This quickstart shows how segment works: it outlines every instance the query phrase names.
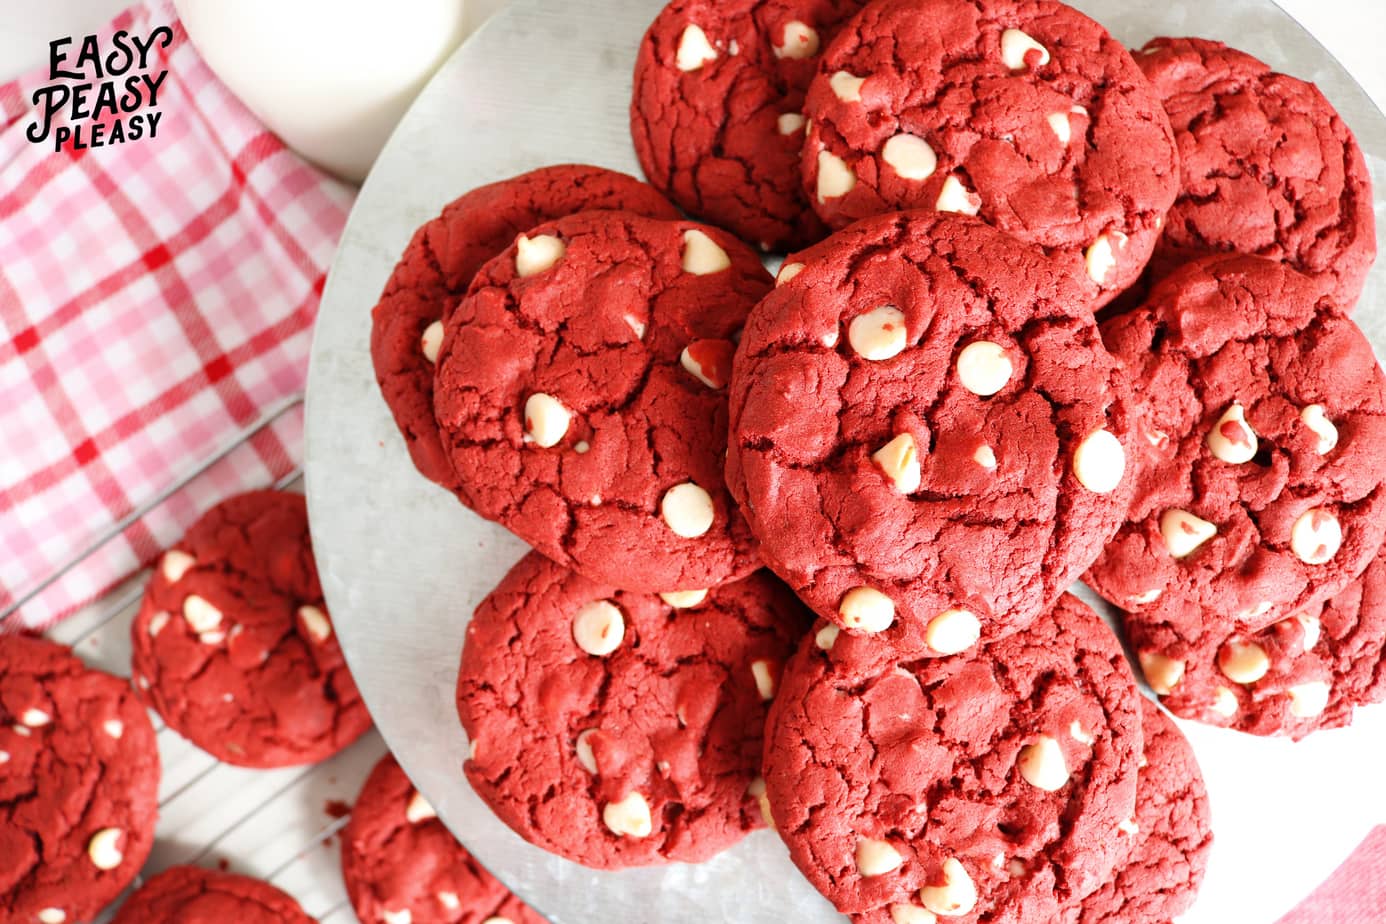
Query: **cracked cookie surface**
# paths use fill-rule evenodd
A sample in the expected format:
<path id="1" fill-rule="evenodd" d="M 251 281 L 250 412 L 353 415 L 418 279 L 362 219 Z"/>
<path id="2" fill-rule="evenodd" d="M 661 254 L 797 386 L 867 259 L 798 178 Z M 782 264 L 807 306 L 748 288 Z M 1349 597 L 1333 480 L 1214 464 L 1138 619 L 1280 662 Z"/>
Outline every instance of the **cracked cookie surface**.
<path id="1" fill-rule="evenodd" d="M 898 210 L 925 209 L 972 214 L 1022 240 L 1042 246 L 1080 275 L 1083 296 L 1095 306 L 1107 303 L 1140 275 L 1157 240 L 1161 220 L 1177 194 L 1178 168 L 1173 134 L 1159 100 L 1126 49 L 1093 20 L 1052 0 L 882 0 L 843 25 L 824 53 L 804 107 L 811 126 L 801 155 L 805 189 L 818 213 L 835 229 L 865 217 Z"/>
<path id="2" fill-rule="evenodd" d="M 1138 774 L 1134 833 L 1124 830 L 1129 852 L 1116 868 L 1111 879 L 1064 916 L 1068 924 L 1168 924 L 1192 906 L 1205 872 L 1213 838 L 1208 798 L 1200 769 L 1190 746 L 1173 722 L 1146 698 L 1141 703 L 1144 760 Z"/>
<path id="3" fill-rule="evenodd" d="M 1123 519 L 1132 479 L 1124 474 L 1128 440 L 1127 377 L 1104 347 L 1072 276 L 1039 252 L 972 218 L 917 212 L 866 220 L 788 261 L 779 286 L 754 309 L 741 341 L 733 375 L 727 479 L 761 543 L 762 557 L 815 611 L 854 632 L 882 632 L 889 645 L 946 654 L 1017 631 L 1042 612 L 1084 571 Z"/>
<path id="4" fill-rule="evenodd" d="M 1381 546 L 1386 524 L 1386 380 L 1364 335 L 1309 279 L 1275 262 L 1241 254 L 1200 258 L 1156 285 L 1144 306 L 1103 326 L 1107 346 L 1130 367 L 1137 402 L 1143 406 L 1137 488 L 1126 522 L 1085 578 L 1100 595 L 1147 623 L 1177 623 L 1193 610 L 1215 625 L 1255 631 L 1336 594 L 1364 570 Z"/>
<path id="5" fill-rule="evenodd" d="M 897 660 L 892 652 L 843 635 L 807 639 L 786 669 L 767 725 L 765 770 L 771 813 L 797 867 L 839 910 L 871 924 L 924 918 L 923 911 L 968 924 L 1051 924 L 1065 906 L 1095 891 L 1107 878 L 1123 849 L 1119 828 L 1134 812 L 1140 745 L 1139 692 L 1117 640 L 1096 615 L 1072 595 L 1063 595 L 1054 610 L 1025 630 L 965 657 Z"/>
<path id="6" fill-rule="evenodd" d="M 439 357 L 435 391 L 436 416 L 459 483 L 459 494 L 472 509 L 508 528 L 543 554 L 597 580 L 630 589 L 662 591 L 701 589 L 748 573 L 759 566 L 753 538 L 723 484 L 728 365 L 747 312 L 772 284 L 757 255 L 727 233 L 689 222 L 662 222 L 619 212 L 588 213 L 540 226 L 485 266 L 449 320 Z"/>
<path id="7" fill-rule="evenodd" d="M 314 920 L 305 913 L 293 898 L 268 883 L 245 876 L 211 871 L 191 866 L 173 866 L 149 880 L 127 900 L 111 924 L 279 924 L 314 924 Z"/>
<path id="8" fill-rule="evenodd" d="M 678 211 L 650 186 L 624 174 L 592 166 L 562 165 L 540 169 L 473 190 L 445 206 L 440 215 L 421 226 L 414 234 L 372 312 L 371 353 L 377 382 L 419 472 L 429 479 L 451 490 L 456 480 L 440 441 L 433 413 L 434 364 L 424 352 L 438 347 L 429 332 L 465 293 L 479 268 L 513 243 L 517 236 L 538 224 L 582 211 L 619 209 L 661 219 L 678 219 Z"/>
<path id="9" fill-rule="evenodd" d="M 665 7 L 644 36 L 637 60 L 631 109 L 632 140 L 649 180 L 694 216 L 726 228 L 767 251 L 806 246 L 826 236 L 828 230 L 815 215 L 801 189 L 799 158 L 804 136 L 803 101 L 821 49 L 826 46 L 839 23 L 862 7 L 862 0 L 677 0 Z"/>
<path id="10" fill-rule="evenodd" d="M 39 638 L 0 633 L 0 921 L 90 921 L 136 877 L 154 842 L 160 764 L 153 726 L 126 680 L 86 667 L 69 649 Z"/>
<path id="11" fill-rule="evenodd" d="M 1315 85 L 1275 72 L 1259 60 L 1216 41 L 1188 38 L 1159 38 L 1147 43 L 1135 58 L 1160 97 L 1174 129 L 1180 152 L 1181 187 L 1151 261 L 1152 275 L 1164 276 L 1192 258 L 1221 250 L 1249 253 L 1277 260 L 1317 280 L 1342 308 L 1350 311 L 1358 299 L 1376 250 L 1370 174 L 1353 134 Z"/>
<path id="12" fill-rule="evenodd" d="M 135 682 L 142 698 L 177 732 L 222 761 L 246 767 L 275 767 L 316 763 L 342 750 L 370 727 L 371 721 L 345 663 L 325 605 L 311 548 L 305 500 L 301 495 L 275 491 L 255 491 L 233 497 L 207 511 L 158 562 L 131 630 Z"/>
<path id="13" fill-rule="evenodd" d="M 515 896 L 464 848 L 436 816 L 391 755 L 387 755 L 373 768 L 352 808 L 350 820 L 341 837 L 343 875 L 352 906 L 361 921 L 409 920 L 413 924 L 500 924 L 500 918 L 511 924 L 543 924 L 544 919 Z"/>
<path id="14" fill-rule="evenodd" d="M 587 580 L 530 552 L 479 607 L 468 628 L 458 684 L 458 712 L 473 749 L 464 769 L 474 789 L 505 823 L 531 843 L 585 865 L 603 869 L 708 859 L 762 824 L 757 795 L 765 711 L 784 663 L 810 618 L 792 594 L 765 572 L 670 604 L 655 595 L 625 592 Z"/>

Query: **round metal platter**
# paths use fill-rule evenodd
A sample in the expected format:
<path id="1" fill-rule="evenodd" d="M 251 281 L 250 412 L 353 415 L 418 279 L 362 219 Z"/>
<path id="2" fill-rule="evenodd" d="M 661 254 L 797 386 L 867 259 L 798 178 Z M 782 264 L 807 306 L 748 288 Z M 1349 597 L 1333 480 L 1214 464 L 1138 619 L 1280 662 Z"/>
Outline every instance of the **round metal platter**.
<path id="1" fill-rule="evenodd" d="M 473 515 L 415 472 L 374 381 L 369 353 L 369 312 L 413 230 L 455 197 L 476 186 L 555 162 L 588 162 L 640 175 L 628 134 L 627 111 L 634 58 L 643 32 L 662 6 L 661 0 L 515 0 L 455 53 L 416 101 L 372 171 L 352 214 L 322 300 L 311 365 L 307 410 L 307 487 L 315 546 L 336 628 L 355 678 L 384 736 L 399 760 L 456 835 L 505 883 L 555 922 L 826 922 L 843 920 L 796 872 L 774 833 L 762 830 L 706 865 L 594 872 L 533 848 L 510 831 L 475 797 L 460 770 L 468 748 L 454 711 L 453 692 L 465 627 L 474 607 L 526 549 L 517 539 Z M 1213 806 L 1216 843 L 1203 893 L 1182 924 L 1273 921 L 1319 884 L 1386 813 L 1381 767 L 1386 764 L 1386 706 L 1362 710 L 1354 728 L 1321 733 L 1298 745 L 1183 723 L 1205 772 Z M 1378 190 L 1386 188 L 1386 120 L 1337 62 L 1290 18 L 1267 0 L 1143 2 L 1074 2 L 1133 47 L 1156 35 L 1195 35 L 1226 40 L 1283 71 L 1318 83 L 1356 133 L 1369 159 Z M 1386 349 L 1386 261 L 1378 261 L 1356 315 L 1381 355 Z M 1378 235 L 1386 233 L 1386 219 L 1378 196 Z"/>

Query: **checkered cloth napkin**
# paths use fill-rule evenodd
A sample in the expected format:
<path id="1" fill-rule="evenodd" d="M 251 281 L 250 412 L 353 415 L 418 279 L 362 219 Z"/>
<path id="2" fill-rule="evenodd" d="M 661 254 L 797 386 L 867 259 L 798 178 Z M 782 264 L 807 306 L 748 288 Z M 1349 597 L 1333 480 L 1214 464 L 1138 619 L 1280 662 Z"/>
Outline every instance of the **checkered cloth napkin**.
<path id="1" fill-rule="evenodd" d="M 328 267 L 354 194 L 289 151 L 220 83 L 190 44 L 170 3 L 150 0 L 121 14 L 99 37 L 104 56 L 117 29 L 142 38 L 163 24 L 172 28 L 172 42 L 150 54 L 147 75 L 168 69 L 156 101 L 161 116 L 156 137 L 82 150 L 29 141 L 25 133 L 38 116 L 33 93 L 53 82 L 47 69 L 0 87 L 0 613 L 125 516 L 154 497 L 230 441 L 277 401 L 302 391 L 313 322 Z M 200 511 L 235 490 L 268 484 L 294 467 L 301 456 L 301 416 L 295 411 L 171 499 L 10 617 L 5 627 L 48 625 L 102 594 L 178 538 Z M 70 69 L 81 47 L 80 35 L 68 48 Z"/>

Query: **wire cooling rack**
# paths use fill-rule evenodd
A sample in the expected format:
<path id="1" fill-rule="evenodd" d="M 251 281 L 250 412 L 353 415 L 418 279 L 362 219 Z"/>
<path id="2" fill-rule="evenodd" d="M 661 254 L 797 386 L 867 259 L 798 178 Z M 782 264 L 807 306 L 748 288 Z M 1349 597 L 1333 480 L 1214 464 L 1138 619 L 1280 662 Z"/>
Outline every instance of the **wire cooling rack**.
<path id="1" fill-rule="evenodd" d="M 347 822 L 344 812 L 386 747 L 374 730 L 339 755 L 315 766 L 256 771 L 222 763 L 178 735 L 151 711 L 162 764 L 159 792 L 159 819 L 154 846 L 137 884 L 173 865 L 190 864 L 240 873 L 266 880 L 298 899 L 306 912 L 325 924 L 350 924 L 356 920 L 341 880 L 337 835 Z M 126 678 L 130 676 L 130 625 L 138 609 L 148 575 L 146 570 L 48 631 L 47 638 L 70 646 L 88 665 Z M 302 396 L 291 397 L 274 406 L 198 465 L 112 526 L 0 614 L 0 624 L 181 491 L 214 474 L 261 431 L 302 410 Z M 302 490 L 302 471 L 296 467 L 273 483 L 280 490 Z M 108 923 L 121 903 L 117 901 L 95 920 Z"/>

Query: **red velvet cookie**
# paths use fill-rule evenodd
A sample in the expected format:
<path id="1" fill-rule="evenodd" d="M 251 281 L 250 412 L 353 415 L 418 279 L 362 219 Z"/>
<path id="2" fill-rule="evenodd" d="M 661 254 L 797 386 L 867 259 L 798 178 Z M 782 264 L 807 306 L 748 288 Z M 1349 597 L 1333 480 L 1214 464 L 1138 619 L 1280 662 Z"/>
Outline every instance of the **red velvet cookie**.
<path id="1" fill-rule="evenodd" d="M 135 878 L 153 846 L 160 764 L 152 722 L 125 680 L 86 667 L 69 649 L 38 638 L 0 633 L 0 922 L 72 924 L 91 920 Z"/>
<path id="2" fill-rule="evenodd" d="M 1063 907 L 1091 893 L 1107 880 L 1124 847 L 1120 829 L 1134 813 L 1141 739 L 1138 691 L 1120 646 L 1105 624 L 1075 597 L 1063 595 L 1053 611 L 1024 631 L 963 657 L 898 661 L 886 647 L 824 627 L 787 666 L 766 730 L 765 780 L 773 820 L 799 870 L 840 910 L 870 924 L 930 920 L 923 912 L 970 924 L 1053 924 Z"/>
<path id="3" fill-rule="evenodd" d="M 1315 730 L 1349 725 L 1356 707 L 1386 700 L 1386 554 L 1383 550 L 1359 578 L 1330 600 L 1254 633 L 1227 631 L 1221 621 L 1191 607 L 1169 622 L 1150 622 L 1142 616 L 1127 616 L 1126 629 L 1165 705 L 1177 715 L 1258 735 L 1285 735 L 1299 740 Z"/>
<path id="4" fill-rule="evenodd" d="M 1112 878 L 1064 917 L 1069 924 L 1168 924 L 1192 906 L 1204 876 L 1213 839 L 1207 794 L 1200 770 L 1192 750 L 1174 723 L 1150 700 L 1141 699 L 1144 760 L 1138 775 L 1135 816 L 1120 832 L 1128 840 L 1128 856 L 1118 864 Z"/>
<path id="5" fill-rule="evenodd" d="M 861 8 L 863 0 L 676 0 L 665 7 L 646 34 L 637 59 L 631 114 L 632 139 L 647 177 L 694 216 L 726 228 L 767 250 L 806 246 L 828 234 L 802 193 L 799 166 L 805 123 L 801 114 L 805 91 L 815 71 L 818 53 L 829 42 L 838 24 Z"/>
<path id="6" fill-rule="evenodd" d="M 753 538 L 723 485 L 722 466 L 726 428 L 726 387 L 734 342 L 751 307 L 771 286 L 758 256 L 725 232 L 687 222 L 663 222 L 617 212 L 588 212 L 536 228 L 483 268 L 447 323 L 435 381 L 435 412 L 459 482 L 458 493 L 474 511 L 505 526 L 550 558 L 598 580 L 628 589 L 663 591 L 707 588 L 758 568 Z"/>
<path id="7" fill-rule="evenodd" d="M 440 215 L 417 229 L 372 312 L 371 353 L 377 381 L 417 468 L 425 477 L 449 489 L 456 484 L 447 455 L 442 448 L 433 414 L 433 362 L 441 337 L 441 320 L 462 295 L 481 266 L 514 242 L 517 236 L 538 224 L 581 211 L 618 209 L 665 219 L 678 219 L 678 212 L 651 187 L 624 174 L 592 166 L 564 165 L 544 168 L 474 190 L 448 204 Z"/>
<path id="8" fill-rule="evenodd" d="M 367 922 L 407 920 L 413 924 L 541 924 L 545 920 L 498 881 L 452 836 L 391 755 L 385 755 L 368 777 L 352 809 L 350 822 L 341 836 L 343 876 L 352 905 L 360 920 Z"/>
<path id="9" fill-rule="evenodd" d="M 1127 50 L 1093 20 L 1053 0 L 880 0 L 843 25 L 823 55 L 804 108 L 811 126 L 801 160 L 806 187 L 818 212 L 836 229 L 870 215 L 906 209 L 926 209 L 974 214 L 1021 240 L 1040 245 L 1082 277 L 1082 294 L 1093 305 L 1105 304 L 1140 276 L 1159 234 L 1160 222 L 1175 197 L 1178 181 L 1177 152 L 1167 117 Z"/>
<path id="10" fill-rule="evenodd" d="M 315 924 L 292 897 L 265 882 L 244 876 L 211 871 L 191 866 L 175 866 L 150 879 L 124 903 L 111 924 Z"/>
<path id="11" fill-rule="evenodd" d="M 754 309 L 740 344 L 732 387 L 728 482 L 759 539 L 764 560 L 817 612 L 852 630 L 881 633 L 896 647 L 950 654 L 1023 628 L 1079 577 L 1123 519 L 1132 480 L 1124 476 L 1128 424 L 1126 376 L 1103 346 L 1076 279 L 1038 251 L 972 218 L 915 212 L 866 220 L 789 260 L 777 289 Z"/>
<path id="12" fill-rule="evenodd" d="M 704 593 L 658 596 L 625 592 L 587 580 L 531 552 L 480 606 L 468 627 L 457 690 L 459 714 L 472 746 L 465 770 L 474 789 L 505 823 L 533 844 L 593 868 L 609 868 L 706 860 L 761 824 L 759 771 L 765 712 L 784 664 L 809 618 L 792 594 L 764 571 Z"/>
<path id="13" fill-rule="evenodd" d="M 1210 40 L 1158 38 L 1147 44 L 1135 58 L 1163 102 L 1174 129 L 1180 153 L 1181 188 L 1151 261 L 1152 274 L 1162 277 L 1194 257 L 1223 250 L 1250 253 L 1277 260 L 1317 280 L 1342 308 L 1350 310 L 1358 299 L 1376 250 L 1370 174 L 1352 132 L 1315 85 L 1281 74 L 1247 54 Z"/>
<path id="14" fill-rule="evenodd" d="M 246 767 L 278 767 L 319 762 L 343 749 L 371 727 L 370 719 L 345 664 L 324 603 L 311 548 L 305 502 L 301 495 L 275 491 L 256 491 L 230 498 L 205 513 L 158 563 L 131 629 L 136 683 L 143 699 L 176 731 L 221 760 Z"/>
<path id="15" fill-rule="evenodd" d="M 1335 595 L 1360 574 L 1381 547 L 1386 522 L 1386 380 L 1364 335 L 1310 280 L 1277 263 L 1250 256 L 1220 255 L 1201 259 L 1158 283 L 1144 306 L 1107 324 L 1102 332 L 1112 352 L 1130 366 L 1135 393 L 1146 408 L 1138 442 L 1144 446 L 1128 521 L 1090 570 L 1086 580 L 1107 599 L 1148 623 L 1176 622 L 1196 611 L 1219 626 L 1256 630 Z"/>

